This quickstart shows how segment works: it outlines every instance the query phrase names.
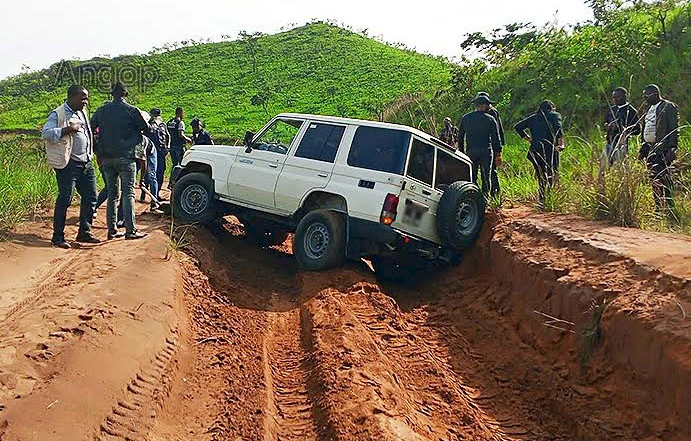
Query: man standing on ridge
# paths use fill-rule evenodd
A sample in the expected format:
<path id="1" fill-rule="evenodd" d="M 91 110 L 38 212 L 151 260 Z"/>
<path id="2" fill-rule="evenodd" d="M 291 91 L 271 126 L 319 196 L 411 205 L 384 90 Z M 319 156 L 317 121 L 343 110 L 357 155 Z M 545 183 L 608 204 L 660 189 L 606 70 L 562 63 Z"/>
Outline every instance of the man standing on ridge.
<path id="1" fill-rule="evenodd" d="M 534 167 L 539 187 L 539 206 L 542 210 L 545 204 L 547 189 L 552 188 L 558 180 L 559 154 L 564 148 L 564 136 L 561 115 L 556 111 L 556 107 L 552 101 L 545 100 L 539 104 L 537 111 L 515 125 L 515 129 L 519 136 L 530 143 L 528 158 Z"/>
<path id="2" fill-rule="evenodd" d="M 463 116 L 459 125 L 458 145 L 460 150 L 468 155 L 472 162 L 472 179 L 477 185 L 478 173 L 482 172 L 482 190 L 485 197 L 489 196 L 492 192 L 491 176 L 492 162 L 501 163 L 501 146 L 498 133 L 498 126 L 494 118 L 487 113 L 492 103 L 487 97 L 479 95 L 471 102 L 475 105 L 476 110 Z"/>
<path id="3" fill-rule="evenodd" d="M 135 182 L 136 170 L 135 149 L 142 141 L 142 136 L 150 132 L 148 123 L 144 119 L 140 110 L 126 102 L 128 91 L 122 82 L 118 81 L 114 85 L 111 91 L 113 100 L 105 104 L 94 113 L 91 120 L 92 126 L 100 130 L 99 148 L 97 153 L 101 159 L 108 190 L 107 211 L 108 239 L 123 237 L 122 233 L 117 231 L 116 211 L 121 185 L 123 202 L 123 217 L 126 230 L 125 238 L 129 240 L 144 238 L 146 234 L 138 232 L 136 227 L 134 206 L 135 200 Z"/>
<path id="4" fill-rule="evenodd" d="M 91 231 L 97 195 L 95 170 L 92 163 L 93 155 L 93 135 L 85 110 L 88 100 L 88 92 L 83 86 L 71 85 L 67 92 L 67 100 L 50 113 L 42 131 L 42 137 L 45 142 L 46 158 L 49 165 L 55 170 L 58 187 L 58 196 L 55 204 L 53 220 L 53 234 L 51 242 L 54 246 L 67 249 L 72 247 L 65 239 L 64 233 L 67 211 L 71 203 L 73 192 L 75 187 L 81 199 L 79 227 L 76 242 L 97 243 L 101 241 L 92 235 Z"/>
<path id="5" fill-rule="evenodd" d="M 500 145 L 502 149 L 506 145 L 505 140 L 505 134 L 502 121 L 498 109 L 491 103 L 489 109 L 487 113 L 494 118 L 497 124 Z M 498 161 L 493 161 L 491 171 L 490 171 L 492 182 L 492 188 L 491 195 L 496 196 L 500 190 L 497 168 L 500 164 Z M 485 96 L 491 102 L 491 98 L 487 92 L 479 92 L 477 96 Z"/>
<path id="6" fill-rule="evenodd" d="M 643 94 L 648 107 L 645 111 L 642 130 L 642 138 L 643 142 L 639 154 L 639 159 L 646 162 L 651 180 L 656 207 L 658 211 L 662 211 L 665 207 L 669 210 L 673 209 L 671 164 L 675 160 L 679 139 L 678 109 L 675 103 L 661 98 L 661 93 L 658 85 L 652 84 L 645 87 Z"/>
<path id="7" fill-rule="evenodd" d="M 458 140 L 458 128 L 453 125 L 451 118 L 447 116 L 443 119 L 444 127 L 438 138 L 445 143 L 451 146 L 455 146 Z"/>
<path id="8" fill-rule="evenodd" d="M 628 101 L 627 97 L 628 93 L 626 89 L 622 87 L 618 87 L 613 91 L 612 100 L 614 105 L 609 108 L 605 116 L 606 140 L 606 146 L 603 156 L 601 171 L 608 165 L 612 166 L 616 163 L 620 163 L 628 156 L 629 142 L 630 137 L 640 133 L 640 128 L 637 111 Z"/>
<path id="9" fill-rule="evenodd" d="M 193 141 L 185 135 L 185 125 L 183 120 L 184 116 L 184 111 L 182 107 L 178 107 L 175 111 L 175 117 L 168 121 L 167 128 L 170 135 L 170 151 L 173 168 L 181 163 L 185 148 L 185 144 Z"/>

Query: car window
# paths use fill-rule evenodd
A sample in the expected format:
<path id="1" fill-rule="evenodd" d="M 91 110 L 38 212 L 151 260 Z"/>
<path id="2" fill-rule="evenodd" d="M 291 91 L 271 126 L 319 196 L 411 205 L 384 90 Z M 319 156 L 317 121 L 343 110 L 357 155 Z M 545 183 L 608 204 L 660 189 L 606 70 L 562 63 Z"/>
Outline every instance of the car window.
<path id="1" fill-rule="evenodd" d="M 443 191 L 450 184 L 457 181 L 470 181 L 470 173 L 468 165 L 462 161 L 459 160 L 452 155 L 439 149 L 437 156 L 437 169 L 435 187 L 436 188 Z"/>
<path id="2" fill-rule="evenodd" d="M 345 126 L 317 123 L 310 123 L 305 133 L 295 154 L 296 157 L 311 159 L 333 163 L 335 159 L 339 146 L 345 130 Z"/>
<path id="3" fill-rule="evenodd" d="M 276 120 L 260 137 L 253 142 L 252 148 L 259 150 L 268 151 L 281 154 L 287 154 L 289 149 L 301 126 L 304 121 L 298 120 Z"/>
<path id="4" fill-rule="evenodd" d="M 433 182 L 435 147 L 417 139 L 414 139 L 412 144 L 409 164 L 406 175 L 414 178 L 431 186 Z"/>
<path id="5" fill-rule="evenodd" d="M 404 170 L 408 147 L 410 140 L 410 133 L 399 130 L 362 126 L 357 128 L 348 157 L 347 163 L 351 166 L 402 175 Z"/>

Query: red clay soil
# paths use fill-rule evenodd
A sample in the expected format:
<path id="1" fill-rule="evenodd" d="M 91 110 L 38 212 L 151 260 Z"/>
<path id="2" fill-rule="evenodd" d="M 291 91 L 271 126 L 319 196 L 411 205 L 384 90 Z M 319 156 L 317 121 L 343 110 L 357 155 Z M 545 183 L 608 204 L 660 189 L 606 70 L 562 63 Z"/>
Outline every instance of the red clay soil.
<path id="1" fill-rule="evenodd" d="M 617 440 L 691 440 L 691 333 L 687 312 L 691 315 L 689 238 L 614 228 L 580 219 L 509 210 L 492 217 L 480 241 L 460 268 L 423 274 L 410 286 L 379 284 L 366 262 L 350 263 L 343 268 L 314 274 L 298 270 L 289 243 L 268 249 L 255 248 L 233 217 L 213 228 L 177 229 L 185 250 L 164 261 L 167 242 L 162 221 L 142 219 L 153 235 L 141 242 L 116 241 L 89 249 L 63 251 L 42 247 L 48 224 L 28 224 L 0 252 L 0 441 L 14 440 L 253 440 L 421 440 Z"/>

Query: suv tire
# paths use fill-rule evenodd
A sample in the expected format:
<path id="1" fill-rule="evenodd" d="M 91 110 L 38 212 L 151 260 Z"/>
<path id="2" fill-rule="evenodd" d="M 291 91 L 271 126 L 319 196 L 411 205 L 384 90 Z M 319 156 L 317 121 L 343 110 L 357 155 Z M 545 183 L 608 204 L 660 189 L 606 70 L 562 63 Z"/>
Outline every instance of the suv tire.
<path id="1" fill-rule="evenodd" d="M 398 283 L 406 283 L 412 280 L 415 274 L 415 269 L 404 265 L 392 258 L 380 257 L 374 257 L 371 261 L 376 276 L 379 280 Z"/>
<path id="2" fill-rule="evenodd" d="M 438 233 L 444 245 L 457 251 L 464 251 L 472 246 L 480 232 L 484 221 L 485 209 L 485 198 L 475 183 L 459 181 L 448 186 L 441 198 L 439 205 L 437 223 Z"/>
<path id="3" fill-rule="evenodd" d="M 343 216 L 336 212 L 325 210 L 317 210 L 307 214 L 299 223 L 294 237 L 293 248 L 295 256 L 300 266 L 305 270 L 316 271 L 338 266 L 345 262 L 345 232 Z"/>
<path id="4" fill-rule="evenodd" d="M 289 233 L 286 229 L 282 228 L 277 225 L 273 225 L 269 223 L 258 220 L 251 221 L 247 220 L 242 222 L 245 227 L 245 230 L 247 237 L 254 241 L 259 247 L 264 248 L 283 244 L 287 238 Z"/>
<path id="5" fill-rule="evenodd" d="M 175 184 L 172 194 L 172 214 L 177 218 L 187 223 L 198 223 L 202 225 L 207 225 L 218 217 L 215 205 L 214 194 L 214 185 L 212 180 L 207 174 L 194 172 L 183 176 Z"/>

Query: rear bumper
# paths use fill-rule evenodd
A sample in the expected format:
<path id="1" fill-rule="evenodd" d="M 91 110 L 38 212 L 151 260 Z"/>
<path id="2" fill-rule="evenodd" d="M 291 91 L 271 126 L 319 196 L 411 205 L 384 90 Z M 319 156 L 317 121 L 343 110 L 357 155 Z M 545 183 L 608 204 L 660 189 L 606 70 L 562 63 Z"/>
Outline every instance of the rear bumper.
<path id="1" fill-rule="evenodd" d="M 390 255 L 409 255 L 431 260 L 449 260 L 455 252 L 433 242 L 408 235 L 391 227 L 380 223 L 349 217 L 348 222 L 348 242 L 347 253 L 349 258 L 354 258 Z"/>

